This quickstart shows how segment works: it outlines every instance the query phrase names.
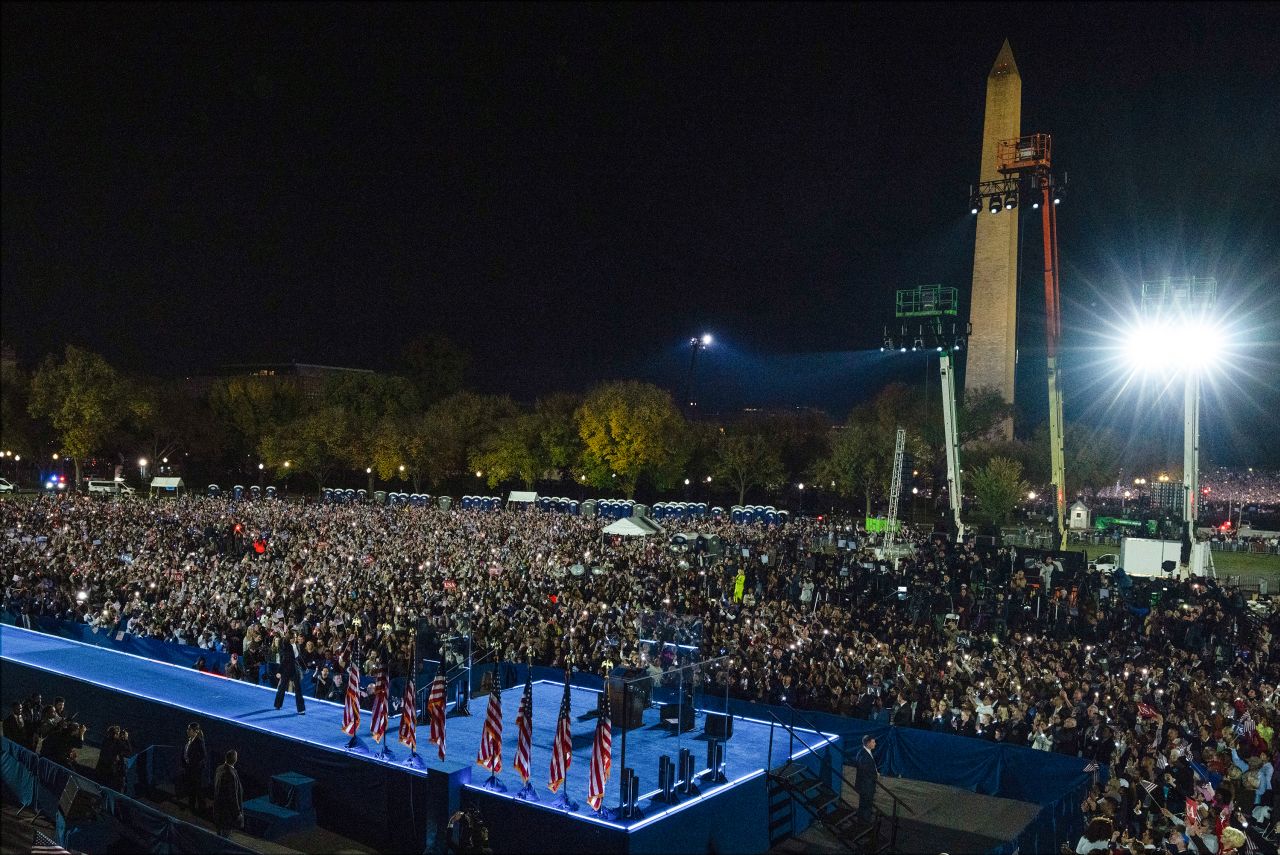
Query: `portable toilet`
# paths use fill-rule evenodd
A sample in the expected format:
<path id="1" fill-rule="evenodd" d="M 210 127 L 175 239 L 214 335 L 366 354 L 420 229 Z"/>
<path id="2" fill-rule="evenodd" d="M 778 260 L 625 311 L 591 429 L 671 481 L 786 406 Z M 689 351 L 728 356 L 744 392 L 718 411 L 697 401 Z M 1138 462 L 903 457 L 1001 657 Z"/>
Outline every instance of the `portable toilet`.
<path id="1" fill-rule="evenodd" d="M 452 505 L 452 499 L 448 496 L 440 496 L 437 500 L 437 505 L 440 510 L 449 511 Z"/>
<path id="2" fill-rule="evenodd" d="M 233 500 L 238 501 L 242 499 L 244 494 L 245 488 L 241 485 L 235 485 L 232 489 L 232 496 Z"/>
<path id="3" fill-rule="evenodd" d="M 207 488 L 207 495 L 212 498 L 216 498 L 220 495 L 221 491 L 220 487 L 216 484 L 209 484 Z"/>
<path id="4" fill-rule="evenodd" d="M 271 499 L 275 499 L 277 496 L 277 488 L 274 486 L 267 486 L 265 492 L 266 498 Z"/>

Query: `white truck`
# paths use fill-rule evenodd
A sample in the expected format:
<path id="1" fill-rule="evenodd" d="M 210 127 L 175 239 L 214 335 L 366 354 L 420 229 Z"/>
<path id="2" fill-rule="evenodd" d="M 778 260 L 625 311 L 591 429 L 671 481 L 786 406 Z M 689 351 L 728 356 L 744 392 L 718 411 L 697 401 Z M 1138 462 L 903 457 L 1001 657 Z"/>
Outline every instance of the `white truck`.
<path id="1" fill-rule="evenodd" d="M 1179 540 L 1161 540 L 1127 537 L 1122 540 L 1119 564 L 1129 576 L 1159 577 L 1164 575 L 1163 563 L 1172 561 L 1177 579 L 1184 578 L 1184 570 L 1179 564 L 1182 545 Z M 1190 575 L 1205 576 L 1215 575 L 1210 557 L 1208 543 L 1193 543 L 1189 571 Z"/>

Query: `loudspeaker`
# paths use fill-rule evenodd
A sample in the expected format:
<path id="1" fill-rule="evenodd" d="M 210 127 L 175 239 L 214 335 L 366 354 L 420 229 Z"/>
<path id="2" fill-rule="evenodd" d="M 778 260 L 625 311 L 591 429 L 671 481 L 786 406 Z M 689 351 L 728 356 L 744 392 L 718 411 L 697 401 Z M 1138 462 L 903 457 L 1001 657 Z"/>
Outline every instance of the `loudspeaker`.
<path id="1" fill-rule="evenodd" d="M 1172 560 L 1164 560 L 1161 566 L 1163 572 L 1171 574 L 1177 569 L 1177 563 Z"/>
<path id="2" fill-rule="evenodd" d="M 59 801 L 59 809 L 68 821 L 75 821 L 92 818 L 96 815 L 101 797 L 100 789 L 86 780 L 82 784 L 78 778 L 72 774 L 68 779 Z"/>
<path id="3" fill-rule="evenodd" d="M 732 716 L 712 713 L 708 712 L 705 718 L 704 731 L 710 739 L 726 740 L 732 737 L 733 729 L 733 721 Z"/>
<path id="4" fill-rule="evenodd" d="M 691 703 L 682 704 L 661 704 L 660 709 L 660 720 L 665 724 L 676 724 L 678 719 L 679 732 L 684 732 L 694 728 L 694 709 Z"/>

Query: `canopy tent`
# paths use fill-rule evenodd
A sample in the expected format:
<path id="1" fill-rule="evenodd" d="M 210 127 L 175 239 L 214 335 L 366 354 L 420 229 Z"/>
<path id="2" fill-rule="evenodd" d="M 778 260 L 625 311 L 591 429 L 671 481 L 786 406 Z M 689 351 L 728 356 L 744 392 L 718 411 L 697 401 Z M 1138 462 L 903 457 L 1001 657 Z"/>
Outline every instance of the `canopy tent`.
<path id="1" fill-rule="evenodd" d="M 539 498 L 537 492 L 523 491 L 510 491 L 507 503 L 510 504 L 516 503 L 523 504 L 533 504 L 537 503 Z"/>
<path id="2" fill-rule="evenodd" d="M 185 491 L 185 485 L 180 477 L 154 477 L 150 485 L 150 492 L 152 496 L 163 493 L 170 493 L 176 496 Z"/>
<path id="3" fill-rule="evenodd" d="M 650 518 L 646 516 L 638 516 L 634 517 L 623 517 L 612 523 L 604 529 L 602 533 L 627 537 L 636 536 L 647 536 L 661 533 L 664 529 Z"/>

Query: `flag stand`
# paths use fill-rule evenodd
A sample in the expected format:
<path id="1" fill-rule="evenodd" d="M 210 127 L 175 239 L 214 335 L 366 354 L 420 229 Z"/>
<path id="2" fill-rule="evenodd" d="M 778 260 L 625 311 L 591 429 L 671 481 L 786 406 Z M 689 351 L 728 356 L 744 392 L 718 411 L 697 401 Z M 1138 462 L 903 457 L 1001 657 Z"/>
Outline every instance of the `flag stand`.
<path id="1" fill-rule="evenodd" d="M 592 816 L 599 819 L 609 821 L 614 821 L 617 819 L 617 815 L 616 811 L 609 809 L 602 804 L 600 808 L 591 812 Z"/>
<path id="2" fill-rule="evenodd" d="M 532 785 L 527 780 L 521 789 L 515 794 L 515 798 L 535 802 L 540 802 Z"/>
<path id="3" fill-rule="evenodd" d="M 393 760 L 394 756 L 387 745 L 381 745 L 381 750 L 373 756 L 377 759 L 387 761 Z"/>
<path id="4" fill-rule="evenodd" d="M 571 812 L 575 812 L 579 809 L 579 805 L 569 799 L 565 786 L 562 783 L 561 790 L 557 795 L 557 797 L 550 805 L 550 807 Z"/>
<path id="5" fill-rule="evenodd" d="M 402 765 L 405 765 L 417 770 L 421 770 L 425 768 L 425 763 L 419 754 L 414 749 L 405 761 L 402 761 Z"/>
<path id="6" fill-rule="evenodd" d="M 480 785 L 484 788 L 497 793 L 506 793 L 508 788 L 497 778 L 496 774 L 492 774 Z"/>

